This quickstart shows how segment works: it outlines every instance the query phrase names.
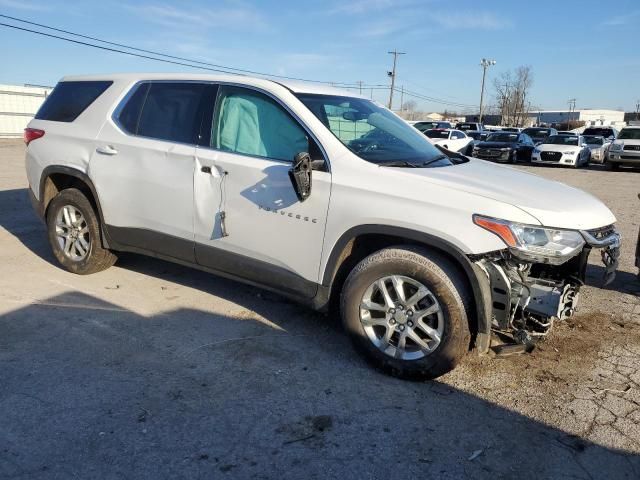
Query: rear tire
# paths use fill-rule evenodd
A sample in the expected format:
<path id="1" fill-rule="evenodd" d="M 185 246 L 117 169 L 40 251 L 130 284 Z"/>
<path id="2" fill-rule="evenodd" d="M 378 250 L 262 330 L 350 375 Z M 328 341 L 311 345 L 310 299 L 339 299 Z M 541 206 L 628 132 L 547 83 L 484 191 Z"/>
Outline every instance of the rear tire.
<path id="1" fill-rule="evenodd" d="M 117 256 L 110 251 L 102 247 L 99 221 L 92 205 L 85 195 L 79 189 L 71 188 L 62 191 L 52 199 L 47 209 L 46 220 L 49 241 L 55 257 L 62 267 L 73 273 L 84 275 L 95 273 L 107 269 L 115 263 Z"/>
<path id="2" fill-rule="evenodd" d="M 442 256 L 421 248 L 409 246 L 399 246 L 380 250 L 361 261 L 349 275 L 343 288 L 341 299 L 341 310 L 343 323 L 356 349 L 373 365 L 386 373 L 402 378 L 418 380 L 433 379 L 451 371 L 468 352 L 470 344 L 469 315 L 471 302 L 469 290 L 462 275 L 450 261 Z"/>

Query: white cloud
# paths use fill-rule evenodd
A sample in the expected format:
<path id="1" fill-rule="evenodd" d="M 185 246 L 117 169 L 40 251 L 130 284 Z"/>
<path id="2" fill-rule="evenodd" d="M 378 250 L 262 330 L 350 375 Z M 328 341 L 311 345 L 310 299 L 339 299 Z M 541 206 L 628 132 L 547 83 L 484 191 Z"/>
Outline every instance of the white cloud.
<path id="1" fill-rule="evenodd" d="M 369 12 L 375 10 L 381 10 L 395 6 L 399 3 L 392 0 L 355 0 L 353 1 L 343 1 L 336 5 L 327 12 L 330 14 L 336 14 L 340 13 L 347 14 L 359 14 Z"/>
<path id="2" fill-rule="evenodd" d="M 270 30 L 267 22 L 255 9 L 235 4 L 231 6 L 190 9 L 183 6 L 178 8 L 170 5 L 162 4 L 148 4 L 146 5 L 129 5 L 129 9 L 135 12 L 142 18 L 147 21 L 178 29 L 191 28 L 195 26 L 202 27 L 207 29 L 222 28 L 229 30 L 249 29 L 263 31 Z"/>
<path id="3" fill-rule="evenodd" d="M 621 15 L 612 17 L 604 21 L 602 25 L 607 26 L 620 26 L 628 24 L 636 17 L 640 16 L 640 11 L 634 11 L 625 15 Z"/>
<path id="4" fill-rule="evenodd" d="M 448 29 L 469 29 L 492 30 L 497 30 L 507 28 L 512 26 L 512 22 L 506 19 L 498 17 L 491 13 L 485 12 L 485 13 L 457 11 L 458 12 L 433 12 L 429 14 L 429 18 L 443 28 Z"/>
<path id="5" fill-rule="evenodd" d="M 43 5 L 36 5 L 38 4 L 23 1 L 13 0 L 0 0 L 0 7 L 4 7 L 12 9 L 28 10 L 39 11 L 50 10 L 50 7 Z"/>

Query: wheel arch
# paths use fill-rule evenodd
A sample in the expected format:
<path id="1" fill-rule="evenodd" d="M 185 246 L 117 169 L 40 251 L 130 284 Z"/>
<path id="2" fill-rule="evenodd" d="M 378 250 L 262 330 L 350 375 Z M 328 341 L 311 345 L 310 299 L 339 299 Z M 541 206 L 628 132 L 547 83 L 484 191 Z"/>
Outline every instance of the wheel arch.
<path id="1" fill-rule="evenodd" d="M 348 274 L 361 260 L 374 252 L 390 246 L 404 244 L 422 246 L 443 256 L 452 262 L 459 270 L 467 281 L 472 293 L 473 307 L 470 322 L 473 338 L 472 342 L 480 352 L 486 352 L 489 347 L 491 320 L 491 296 L 488 280 L 484 272 L 471 261 L 466 254 L 453 244 L 436 236 L 406 228 L 393 226 L 369 224 L 353 227 L 341 235 L 329 254 L 322 276 L 322 287 L 327 293 L 327 304 L 331 308 L 336 306 L 342 286 Z"/>
<path id="2" fill-rule="evenodd" d="M 42 218 L 46 220 L 47 209 L 52 199 L 60 192 L 69 188 L 76 188 L 83 192 L 94 208 L 98 216 L 102 243 L 104 248 L 108 248 L 108 242 L 104 227 L 104 218 L 98 195 L 94 185 L 89 176 L 84 172 L 76 168 L 58 165 L 52 165 L 45 168 L 41 175 L 39 187 L 39 208 Z"/>

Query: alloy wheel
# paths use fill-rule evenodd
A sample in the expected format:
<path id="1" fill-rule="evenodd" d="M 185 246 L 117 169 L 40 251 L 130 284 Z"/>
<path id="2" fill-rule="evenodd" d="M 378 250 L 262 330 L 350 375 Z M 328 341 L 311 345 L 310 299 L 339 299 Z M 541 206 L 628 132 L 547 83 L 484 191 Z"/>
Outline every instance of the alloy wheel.
<path id="1" fill-rule="evenodd" d="M 378 279 L 365 290 L 360 305 L 360 321 L 368 338 L 379 350 L 392 357 L 403 360 L 416 360 L 431 354 L 441 342 L 444 328 L 444 316 L 437 298 L 427 287 L 418 281 L 409 277 L 398 275 L 393 275 Z"/>
<path id="2" fill-rule="evenodd" d="M 88 226 L 86 221 L 81 211 L 77 208 L 71 205 L 66 205 L 57 212 L 56 219 L 55 230 L 58 243 L 64 255 L 68 258 L 74 261 L 81 261 L 86 258 L 90 251 L 91 243 Z"/>

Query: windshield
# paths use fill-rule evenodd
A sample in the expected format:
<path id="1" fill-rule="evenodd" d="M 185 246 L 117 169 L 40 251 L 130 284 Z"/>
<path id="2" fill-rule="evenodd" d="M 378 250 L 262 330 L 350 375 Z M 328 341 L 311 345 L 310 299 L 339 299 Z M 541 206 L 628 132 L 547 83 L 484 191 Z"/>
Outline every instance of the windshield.
<path id="1" fill-rule="evenodd" d="M 424 132 L 427 137 L 431 138 L 444 139 L 448 139 L 449 137 L 449 131 L 447 130 L 438 130 L 432 129 L 434 130 L 429 130 L 425 132 Z"/>
<path id="2" fill-rule="evenodd" d="M 438 122 L 418 122 L 413 125 L 414 127 L 415 128 L 423 132 L 424 132 L 431 129 L 438 128 Z"/>
<path id="3" fill-rule="evenodd" d="M 604 143 L 604 138 L 600 136 L 588 135 L 590 136 L 584 136 L 584 138 L 587 144 L 592 145 L 603 145 Z"/>
<path id="4" fill-rule="evenodd" d="M 545 138 L 550 135 L 550 131 L 549 129 L 541 128 L 527 128 L 529 129 L 525 129 L 522 133 L 529 135 L 531 137 L 536 139 Z"/>
<path id="5" fill-rule="evenodd" d="M 518 138 L 518 134 L 514 133 L 493 133 L 487 137 L 486 141 L 491 142 L 516 143 Z"/>
<path id="6" fill-rule="evenodd" d="M 566 145 L 578 146 L 579 137 L 575 136 L 563 135 L 554 135 L 547 138 L 544 142 L 545 144 Z"/>
<path id="7" fill-rule="evenodd" d="M 441 153 L 422 133 L 384 108 L 369 100 L 342 96 L 307 94 L 299 94 L 298 97 L 302 102 L 344 145 L 361 158 L 369 162 L 381 165 L 416 167 L 437 167 L 454 165 L 449 158 Z"/>
<path id="8" fill-rule="evenodd" d="M 629 129 L 625 128 L 623 129 L 622 129 L 618 137 L 618 139 L 627 139 L 640 140 L 640 128 Z"/>
<path id="9" fill-rule="evenodd" d="M 585 135 L 597 136 L 601 136 L 607 138 L 610 136 L 614 136 L 614 131 L 610 128 L 596 128 L 592 127 L 590 128 L 586 128 L 583 133 Z"/>

